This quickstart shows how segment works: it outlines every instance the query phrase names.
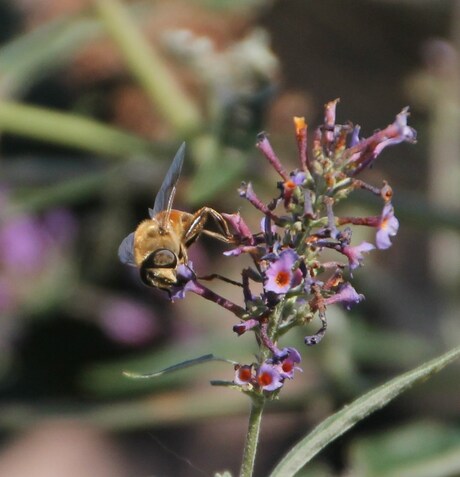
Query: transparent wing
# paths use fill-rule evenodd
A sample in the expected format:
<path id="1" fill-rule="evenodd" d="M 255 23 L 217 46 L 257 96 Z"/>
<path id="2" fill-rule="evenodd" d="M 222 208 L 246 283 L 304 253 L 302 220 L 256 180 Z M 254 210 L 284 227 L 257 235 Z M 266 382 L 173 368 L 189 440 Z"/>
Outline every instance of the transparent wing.
<path id="1" fill-rule="evenodd" d="M 134 258 L 134 231 L 124 238 L 124 239 L 121 243 L 118 250 L 118 255 L 121 262 L 128 265 L 136 266 Z"/>
<path id="2" fill-rule="evenodd" d="M 153 209 L 149 209 L 149 214 L 151 218 L 155 217 L 160 211 L 167 211 L 171 209 L 176 187 L 181 171 L 185 155 L 185 143 L 184 141 L 178 150 L 170 167 L 164 179 L 161 187 L 156 197 L 154 204 Z"/>

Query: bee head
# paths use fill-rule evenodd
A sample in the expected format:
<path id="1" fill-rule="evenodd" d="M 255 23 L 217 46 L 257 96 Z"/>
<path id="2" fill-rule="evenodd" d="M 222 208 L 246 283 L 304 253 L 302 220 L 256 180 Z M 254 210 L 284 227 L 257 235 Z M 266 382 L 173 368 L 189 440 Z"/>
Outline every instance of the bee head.
<path id="1" fill-rule="evenodd" d="M 176 270 L 178 263 L 178 259 L 175 253 L 168 249 L 162 248 L 151 252 L 143 261 L 140 267 L 140 275 L 142 280 L 146 285 L 164 289 L 168 289 L 169 287 L 177 282 L 176 274 Z"/>

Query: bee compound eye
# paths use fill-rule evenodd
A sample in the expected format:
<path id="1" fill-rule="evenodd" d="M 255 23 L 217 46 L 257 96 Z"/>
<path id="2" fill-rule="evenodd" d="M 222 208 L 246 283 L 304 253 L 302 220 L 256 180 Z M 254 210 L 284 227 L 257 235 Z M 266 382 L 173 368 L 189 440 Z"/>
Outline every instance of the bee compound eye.
<path id="1" fill-rule="evenodd" d="M 171 250 L 165 249 L 160 249 L 152 253 L 152 262 L 151 266 L 158 268 L 175 268 L 177 264 L 177 257 Z"/>
<path id="2" fill-rule="evenodd" d="M 140 272 L 141 279 L 144 284 L 148 286 L 155 286 L 155 275 L 153 271 L 143 268 L 145 269 L 141 269 L 141 274 Z"/>

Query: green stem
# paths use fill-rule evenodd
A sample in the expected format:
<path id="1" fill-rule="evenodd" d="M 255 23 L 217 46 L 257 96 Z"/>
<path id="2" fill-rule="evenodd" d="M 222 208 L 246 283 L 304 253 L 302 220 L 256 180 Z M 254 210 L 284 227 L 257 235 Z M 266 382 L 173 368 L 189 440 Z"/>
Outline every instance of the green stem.
<path id="1" fill-rule="evenodd" d="M 262 396 L 253 396 L 252 399 L 251 410 L 249 418 L 248 429 L 240 473 L 240 477 L 252 477 L 254 469 L 255 459 L 259 437 L 262 415 L 265 402 L 265 398 Z"/>

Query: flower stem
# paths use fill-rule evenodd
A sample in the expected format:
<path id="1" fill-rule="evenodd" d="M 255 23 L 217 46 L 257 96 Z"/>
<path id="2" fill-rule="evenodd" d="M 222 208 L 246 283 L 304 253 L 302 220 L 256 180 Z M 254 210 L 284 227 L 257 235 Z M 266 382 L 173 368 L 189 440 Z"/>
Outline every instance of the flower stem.
<path id="1" fill-rule="evenodd" d="M 255 459 L 259 437 L 262 415 L 265 402 L 265 398 L 262 396 L 253 396 L 251 400 L 251 410 L 249 418 L 248 429 L 240 473 L 240 477 L 252 477 L 254 469 Z"/>
<path id="2" fill-rule="evenodd" d="M 200 283 L 196 281 L 194 281 L 193 287 L 189 290 L 208 300 L 212 301 L 235 314 L 237 317 L 242 318 L 247 314 L 245 309 L 239 306 L 214 292 Z"/>

